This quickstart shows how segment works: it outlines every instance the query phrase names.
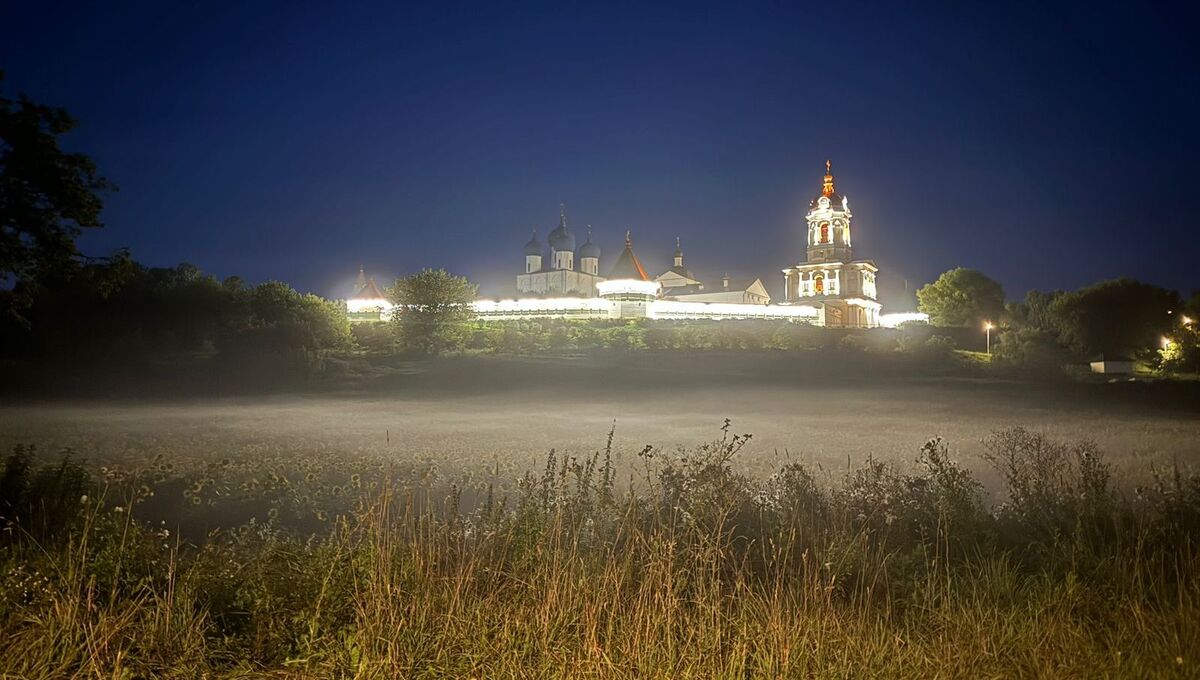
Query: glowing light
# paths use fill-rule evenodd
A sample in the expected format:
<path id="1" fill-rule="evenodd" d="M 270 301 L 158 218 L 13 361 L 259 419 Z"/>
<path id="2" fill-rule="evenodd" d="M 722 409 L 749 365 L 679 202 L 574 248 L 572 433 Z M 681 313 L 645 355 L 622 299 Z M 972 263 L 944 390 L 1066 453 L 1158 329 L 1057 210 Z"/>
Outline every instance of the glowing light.
<path id="1" fill-rule="evenodd" d="M 928 314 L 916 312 L 897 313 L 883 314 L 879 315 L 879 325 L 886 328 L 895 328 L 904 323 L 913 322 L 928 323 L 929 318 Z"/>
<path id="2" fill-rule="evenodd" d="M 391 303 L 384 299 L 351 299 L 346 301 L 347 311 L 350 313 L 361 313 L 371 311 L 390 311 L 392 307 Z"/>
<path id="3" fill-rule="evenodd" d="M 989 321 L 985 321 L 983 325 L 984 329 L 988 331 L 989 331 L 995 328 L 995 326 Z"/>
<path id="4" fill-rule="evenodd" d="M 602 297 L 621 295 L 641 295 L 656 298 L 662 285 L 657 281 L 646 281 L 635 279 L 618 279 L 599 282 L 596 284 L 598 293 Z"/>
<path id="5" fill-rule="evenodd" d="M 1170 338 L 1163 336 L 1161 339 L 1161 345 L 1163 349 L 1170 349 L 1172 342 Z"/>
<path id="6" fill-rule="evenodd" d="M 1185 316 L 1181 316 L 1181 323 L 1186 326 L 1192 324 L 1194 320 L 1189 317 Z"/>
<path id="7" fill-rule="evenodd" d="M 530 298 L 515 300 L 478 300 L 472 303 L 472 308 L 479 317 L 501 317 L 516 318 L 541 316 L 560 317 L 581 316 L 602 318 L 611 315 L 612 305 L 609 301 L 598 298 Z"/>
<path id="8" fill-rule="evenodd" d="M 656 300 L 650 303 L 647 313 L 648 318 L 667 319 L 774 319 L 815 320 L 820 316 L 817 308 L 805 305 L 764 305 L 729 303 L 684 302 L 669 300 Z"/>

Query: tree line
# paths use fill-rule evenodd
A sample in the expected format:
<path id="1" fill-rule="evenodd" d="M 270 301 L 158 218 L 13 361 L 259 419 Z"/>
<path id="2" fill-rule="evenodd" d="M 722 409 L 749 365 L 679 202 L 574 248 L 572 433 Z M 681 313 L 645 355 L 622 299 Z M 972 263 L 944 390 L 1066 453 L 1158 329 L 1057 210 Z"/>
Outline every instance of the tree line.
<path id="1" fill-rule="evenodd" d="M 1007 303 L 1002 286 L 979 271 L 957 267 L 917 291 L 919 309 L 929 315 L 931 323 L 939 326 L 978 327 L 991 323 L 998 333 L 994 356 L 1001 362 L 1048 369 L 1072 362 L 1103 359 L 1132 359 L 1144 361 L 1166 372 L 1200 372 L 1200 332 L 1195 321 L 1200 320 L 1200 292 L 1194 292 L 1186 301 L 1175 291 L 1123 277 L 1099 282 L 1073 291 L 1029 291 L 1023 300 Z"/>
<path id="2" fill-rule="evenodd" d="M 219 280 L 186 263 L 167 269 L 141 265 L 124 251 L 100 259 L 81 254 L 75 241 L 83 231 L 100 227 L 104 196 L 116 189 L 86 155 L 64 151 L 58 141 L 75 123 L 64 110 L 35 103 L 23 94 L 12 100 L 0 94 L 0 358 L 85 362 L 210 357 L 232 367 L 313 367 L 331 353 L 361 346 L 428 354 L 472 348 L 503 350 L 513 347 L 557 346 L 565 338 L 585 346 L 743 347 L 807 346 L 803 333 L 766 338 L 760 333 L 721 333 L 685 329 L 646 336 L 636 325 L 592 332 L 584 325 L 565 323 L 557 330 L 544 324 L 479 324 L 469 308 L 478 288 L 465 278 L 432 268 L 398 280 L 386 292 L 400 312 L 389 326 L 351 328 L 343 305 L 274 281 L 252 286 L 236 277 Z M 1022 301 L 1007 303 L 1002 286 L 977 270 L 953 269 L 918 291 L 919 306 L 937 327 L 971 327 L 987 322 L 997 327 L 996 358 L 1014 365 L 1048 367 L 1101 356 L 1141 358 L 1166 371 L 1200 371 L 1200 335 L 1191 319 L 1200 319 L 1200 293 L 1184 302 L 1178 293 L 1123 277 L 1073 291 L 1031 292 Z M 944 349 L 948 343 L 923 335 L 917 342 Z"/>

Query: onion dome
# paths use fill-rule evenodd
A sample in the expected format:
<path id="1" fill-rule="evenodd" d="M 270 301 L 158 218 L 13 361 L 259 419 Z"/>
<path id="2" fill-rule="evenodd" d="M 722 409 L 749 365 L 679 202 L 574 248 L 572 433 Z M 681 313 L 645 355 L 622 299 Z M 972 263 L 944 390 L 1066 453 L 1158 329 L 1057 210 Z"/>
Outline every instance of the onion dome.
<path id="1" fill-rule="evenodd" d="M 617 260 L 607 278 L 611 280 L 630 279 L 646 281 L 651 279 L 632 249 L 631 233 L 627 230 L 624 250 Z"/>
<path id="2" fill-rule="evenodd" d="M 542 245 L 537 238 L 536 229 L 534 229 L 530 240 L 524 245 L 524 254 L 527 256 L 541 256 L 543 251 Z"/>
<path id="3" fill-rule="evenodd" d="M 842 196 L 837 193 L 835 188 L 833 175 L 831 169 L 831 161 L 827 160 L 826 165 L 826 173 L 823 179 L 823 185 L 821 194 L 812 200 L 811 207 L 817 207 L 821 198 L 827 198 L 829 202 L 829 206 L 834 209 L 842 209 L 844 200 Z"/>
<path id="4" fill-rule="evenodd" d="M 580 247 L 579 254 L 579 258 L 600 258 L 600 248 L 591 241 L 591 228 L 589 224 L 587 231 L 587 241 Z"/>
<path id="5" fill-rule="evenodd" d="M 560 205 L 560 222 L 558 227 L 551 231 L 548 237 L 549 245 L 554 251 L 575 252 L 575 236 L 568 230 L 565 215 L 565 205 Z"/>

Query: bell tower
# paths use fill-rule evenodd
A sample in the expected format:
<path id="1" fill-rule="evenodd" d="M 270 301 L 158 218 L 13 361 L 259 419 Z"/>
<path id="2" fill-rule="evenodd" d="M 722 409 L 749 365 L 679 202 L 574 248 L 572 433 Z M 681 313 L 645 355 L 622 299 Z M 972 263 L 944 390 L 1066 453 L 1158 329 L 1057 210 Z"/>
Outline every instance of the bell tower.
<path id="1" fill-rule="evenodd" d="M 807 224 L 807 263 L 828 262 L 851 262 L 853 258 L 850 235 L 850 224 L 852 216 L 848 206 L 848 200 L 837 193 L 831 167 L 831 162 L 827 159 L 821 194 L 811 202 L 806 218 Z"/>
<path id="2" fill-rule="evenodd" d="M 807 237 L 805 261 L 784 269 L 785 304 L 810 304 L 820 308 L 820 323 L 827 326 L 842 327 L 872 327 L 878 325 L 881 306 L 877 300 L 876 279 L 878 268 L 870 260 L 854 260 L 851 242 L 851 215 L 846 198 L 837 192 L 830 162 L 826 160 L 826 169 L 820 194 L 811 201 L 806 217 Z"/>

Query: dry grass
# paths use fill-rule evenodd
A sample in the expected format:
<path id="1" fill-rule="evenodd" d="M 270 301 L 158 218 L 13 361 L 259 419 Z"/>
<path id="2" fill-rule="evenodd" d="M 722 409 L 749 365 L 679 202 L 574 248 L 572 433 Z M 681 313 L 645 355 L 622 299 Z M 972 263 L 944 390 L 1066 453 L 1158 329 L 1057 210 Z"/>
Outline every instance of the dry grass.
<path id="1" fill-rule="evenodd" d="M 544 468 L 512 483 L 439 479 L 427 467 L 370 461 L 306 462 L 297 469 L 213 466 L 181 473 L 159 459 L 138 469 L 90 471 L 71 464 L 41 466 L 24 454 L 11 456 L 2 486 L 7 525 L 0 582 L 0 675 L 21 678 L 277 677 L 412 678 L 465 677 L 1168 677 L 1196 675 L 1200 657 L 1200 559 L 1194 541 L 1200 522 L 1200 478 L 1170 472 L 1132 498 L 1114 492 L 1096 450 L 1013 429 L 989 440 L 989 452 L 1009 484 L 1005 505 L 987 508 L 978 484 L 937 441 L 923 447 L 915 473 L 873 460 L 830 487 L 794 463 L 764 481 L 740 476 L 731 464 L 746 439 L 727 430 L 723 439 L 675 453 L 645 448 L 628 489 L 616 483 L 611 447 L 585 458 L 550 456 Z M 50 491 L 71 503 L 47 503 Z"/>

